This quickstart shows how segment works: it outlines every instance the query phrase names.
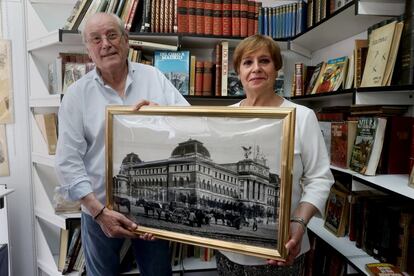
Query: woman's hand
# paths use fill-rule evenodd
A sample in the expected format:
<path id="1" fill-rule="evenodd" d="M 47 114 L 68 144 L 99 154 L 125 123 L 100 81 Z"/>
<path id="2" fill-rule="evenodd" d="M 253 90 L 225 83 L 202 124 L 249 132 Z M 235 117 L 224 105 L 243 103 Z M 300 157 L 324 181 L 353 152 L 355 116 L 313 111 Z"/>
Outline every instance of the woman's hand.
<path id="1" fill-rule="evenodd" d="M 142 100 L 136 104 L 133 109 L 134 111 L 138 111 L 142 106 L 147 106 L 145 105 L 152 106 L 158 106 L 158 104 L 153 102 L 151 102 L 147 100 Z"/>
<path id="2" fill-rule="evenodd" d="M 290 236 L 288 241 L 285 245 L 285 246 L 288 251 L 288 255 L 285 261 L 272 260 L 268 260 L 268 264 L 273 265 L 284 266 L 291 265 L 293 264 L 295 259 L 300 252 L 301 248 L 302 239 L 305 232 L 301 224 L 295 222 L 291 222 L 290 225 Z"/>
<path id="3" fill-rule="evenodd" d="M 146 240 L 153 240 L 155 239 L 152 234 L 148 233 L 143 234 L 139 235 L 135 232 L 138 228 L 138 225 L 121 214 L 117 212 L 111 210 L 106 207 L 96 220 L 107 237 L 114 238 L 140 238 Z"/>

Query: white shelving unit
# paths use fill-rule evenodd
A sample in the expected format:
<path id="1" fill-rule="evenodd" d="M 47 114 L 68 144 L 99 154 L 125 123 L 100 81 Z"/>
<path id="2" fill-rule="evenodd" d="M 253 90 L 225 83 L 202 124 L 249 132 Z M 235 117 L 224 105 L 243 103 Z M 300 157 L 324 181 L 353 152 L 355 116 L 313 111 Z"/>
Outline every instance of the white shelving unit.
<path id="1" fill-rule="evenodd" d="M 353 48 L 353 39 L 366 37 L 365 32 L 370 26 L 385 19 L 389 16 L 400 15 L 404 10 L 404 1 L 400 0 L 395 1 L 389 0 L 357 0 L 352 3 L 348 4 L 336 13 L 333 17 L 323 21 L 307 32 L 294 39 L 294 43 L 306 49 L 313 65 L 332 56 L 350 54 Z M 314 108 L 318 108 L 328 106 L 355 105 L 410 105 L 407 116 L 414 116 L 414 85 L 405 87 L 376 87 L 352 89 L 338 92 L 315 95 L 309 95 L 291 98 L 296 102 Z M 348 174 L 352 180 L 352 191 L 372 189 L 380 190 L 385 193 L 396 194 L 404 198 L 414 199 L 414 189 L 408 187 L 408 175 L 388 175 L 366 176 L 347 169 L 331 166 L 332 170 Z M 339 238 L 324 228 L 324 221 L 319 218 L 313 218 L 309 224 L 309 229 L 330 245 L 348 260 L 349 264 L 366 274 L 365 269 L 365 264 L 378 261 L 362 250 L 356 247 L 354 242 L 349 241 L 348 237 Z M 349 53 L 346 52 L 349 46 Z"/>

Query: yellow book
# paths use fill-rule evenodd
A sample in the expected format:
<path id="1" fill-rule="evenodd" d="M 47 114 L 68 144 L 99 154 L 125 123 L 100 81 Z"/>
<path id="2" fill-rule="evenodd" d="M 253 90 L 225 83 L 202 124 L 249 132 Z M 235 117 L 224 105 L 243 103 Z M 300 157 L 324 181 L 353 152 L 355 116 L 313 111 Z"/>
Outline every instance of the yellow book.
<path id="1" fill-rule="evenodd" d="M 53 155 L 55 154 L 56 150 L 57 143 L 57 139 L 56 114 L 54 113 L 51 113 L 47 114 L 35 114 L 35 119 L 38 126 L 47 145 L 48 149 L 48 154 Z"/>
<path id="2" fill-rule="evenodd" d="M 366 87 L 381 86 L 383 80 L 386 67 L 391 48 L 395 30 L 396 25 L 396 21 L 393 22 L 372 31 L 369 40 L 369 46 L 368 51 L 367 58 L 362 79 L 361 87 Z"/>

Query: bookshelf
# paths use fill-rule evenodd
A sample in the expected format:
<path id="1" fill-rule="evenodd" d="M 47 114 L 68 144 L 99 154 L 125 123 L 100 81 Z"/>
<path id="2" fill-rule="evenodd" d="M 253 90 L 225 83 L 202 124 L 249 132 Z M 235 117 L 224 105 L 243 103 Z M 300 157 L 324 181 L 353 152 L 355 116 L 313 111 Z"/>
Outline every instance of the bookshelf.
<path id="1" fill-rule="evenodd" d="M 24 4 L 24 12 L 27 16 L 26 23 L 26 36 L 27 55 L 30 119 L 32 142 L 31 156 L 33 193 L 37 255 L 37 266 L 39 270 L 50 275 L 61 275 L 57 270 L 57 245 L 59 241 L 59 230 L 65 228 L 69 219 L 78 219 L 81 215 L 55 215 L 52 206 L 52 192 L 57 183 L 53 175 L 54 157 L 47 154 L 47 148 L 32 117 L 32 112 L 57 112 L 61 101 L 60 95 L 49 95 L 47 87 L 47 64 L 52 62 L 59 52 L 85 52 L 80 33 L 60 29 L 77 0 L 26 0 Z M 285 90 L 289 90 L 289 68 L 297 59 L 309 63 L 314 63 L 321 51 L 363 32 L 370 26 L 390 16 L 386 9 L 381 11 L 381 16 L 371 16 L 378 13 L 378 5 L 400 9 L 403 1 L 399 0 L 395 4 L 390 0 L 355 0 L 306 31 L 292 38 L 278 41 L 281 48 L 286 53 L 285 70 Z M 414 105 L 414 87 L 355 89 L 319 95 L 313 95 L 291 98 L 295 102 L 313 107 L 343 104 L 405 104 Z M 230 48 L 234 48 L 240 42 L 239 38 L 170 34 L 130 33 L 130 39 L 174 45 L 184 49 L 195 49 L 208 54 L 220 40 L 228 40 Z M 364 271 L 365 263 L 372 262 L 372 258 L 357 250 L 352 243 L 346 243 L 345 239 L 337 238 L 325 230 L 321 221 L 316 218 L 311 221 L 309 228 L 339 251 L 357 270 Z M 407 176 L 382 176 L 367 178 L 349 171 L 344 172 L 352 175 L 356 188 L 365 185 L 375 189 L 386 189 L 414 199 L 411 190 L 406 190 L 403 186 Z M 221 97 L 189 97 L 188 101 L 195 105 L 228 105 L 237 102 L 241 98 Z M 215 269 L 215 262 L 201 262 L 195 259 L 186 259 L 178 270 L 193 271 L 209 271 Z M 389 188 L 388 181 L 399 184 Z M 291 53 L 300 55 L 292 58 Z"/>

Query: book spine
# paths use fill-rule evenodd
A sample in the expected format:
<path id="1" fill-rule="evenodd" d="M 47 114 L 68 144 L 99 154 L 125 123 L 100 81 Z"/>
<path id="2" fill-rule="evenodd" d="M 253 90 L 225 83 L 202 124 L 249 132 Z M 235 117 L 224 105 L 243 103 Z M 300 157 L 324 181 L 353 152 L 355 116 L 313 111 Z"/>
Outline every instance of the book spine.
<path id="1" fill-rule="evenodd" d="M 203 76 L 204 66 L 204 62 L 200 61 L 196 61 L 195 72 L 195 95 L 198 96 L 202 96 L 203 92 Z"/>
<path id="2" fill-rule="evenodd" d="M 186 0 L 178 0 L 177 4 L 178 6 L 177 10 L 178 30 L 179 33 L 188 33 L 188 18 L 187 11 L 188 1 Z"/>
<path id="3" fill-rule="evenodd" d="M 217 43 L 215 49 L 215 66 L 216 64 L 215 71 L 215 96 L 221 96 L 221 81 L 222 61 L 222 55 L 221 50 L 222 48 L 220 43 Z"/>
<path id="4" fill-rule="evenodd" d="M 295 66 L 295 96 L 302 96 L 303 94 L 303 73 L 304 67 L 303 63 L 296 63 Z"/>
<path id="5" fill-rule="evenodd" d="M 255 2 L 255 6 L 254 23 L 254 33 L 252 34 L 256 34 L 259 33 L 259 20 L 260 12 L 262 4 L 261 2 Z"/>
<path id="6" fill-rule="evenodd" d="M 200 35 L 204 34 L 204 0 L 195 0 L 196 2 L 196 34 Z"/>
<path id="7" fill-rule="evenodd" d="M 232 34 L 232 14 L 231 16 L 232 11 L 231 0 L 223 0 L 222 9 L 222 35 L 225 36 L 231 36 Z"/>
<path id="8" fill-rule="evenodd" d="M 233 0 L 231 1 L 232 13 L 232 36 L 235 37 L 240 37 L 240 0 Z"/>
<path id="9" fill-rule="evenodd" d="M 156 20 L 155 22 L 156 16 L 156 2 L 160 0 L 151 0 L 151 16 L 150 31 L 154 33 L 156 32 L 156 24 L 155 26 Z"/>
<path id="10" fill-rule="evenodd" d="M 255 16 L 255 2 L 251 0 L 249 0 L 248 3 L 248 10 L 247 17 L 248 25 L 247 23 L 248 29 L 248 36 L 250 36 L 254 34 L 255 32 L 255 22 L 254 24 Z"/>
<path id="11" fill-rule="evenodd" d="M 206 61 L 204 62 L 203 73 L 203 84 L 202 95 L 205 96 L 211 96 L 212 94 L 212 69 L 213 65 L 212 62 L 208 61 Z"/>
<path id="12" fill-rule="evenodd" d="M 212 35 L 213 33 L 213 5 L 213 0 L 205 0 L 204 5 L 204 34 L 207 35 Z"/>
<path id="13" fill-rule="evenodd" d="M 246 0 L 240 0 L 240 36 L 242 37 L 246 37 L 248 34 L 248 1 Z"/>
<path id="14" fill-rule="evenodd" d="M 222 0 L 212 0 L 214 1 L 213 8 L 213 35 L 217 36 L 221 36 L 222 34 Z"/>
<path id="15" fill-rule="evenodd" d="M 174 0 L 173 7 L 173 32 L 176 33 L 178 32 L 178 0 Z"/>
<path id="16" fill-rule="evenodd" d="M 176 8 L 175 1 L 173 0 L 169 0 L 171 1 L 167 1 L 168 9 L 168 25 L 167 23 L 168 29 L 168 33 L 173 33 L 174 31 L 174 26 L 176 26 L 174 22 L 174 18 L 176 14 L 175 6 Z"/>
<path id="17" fill-rule="evenodd" d="M 229 57 L 228 50 L 229 52 L 228 46 L 228 42 L 226 41 L 224 41 L 220 44 L 222 45 L 221 49 L 222 57 L 222 66 L 221 71 L 222 69 L 221 80 L 221 96 L 227 96 L 228 73 L 228 55 Z"/>
<path id="18" fill-rule="evenodd" d="M 191 34 L 195 34 L 196 32 L 196 0 L 188 0 L 188 10 L 187 8 L 188 16 L 188 33 Z"/>
<path id="19" fill-rule="evenodd" d="M 196 74 L 195 76 L 196 64 L 196 57 L 192 55 L 190 58 L 190 88 L 189 95 L 193 96 L 194 95 L 195 95 L 195 81 Z"/>

